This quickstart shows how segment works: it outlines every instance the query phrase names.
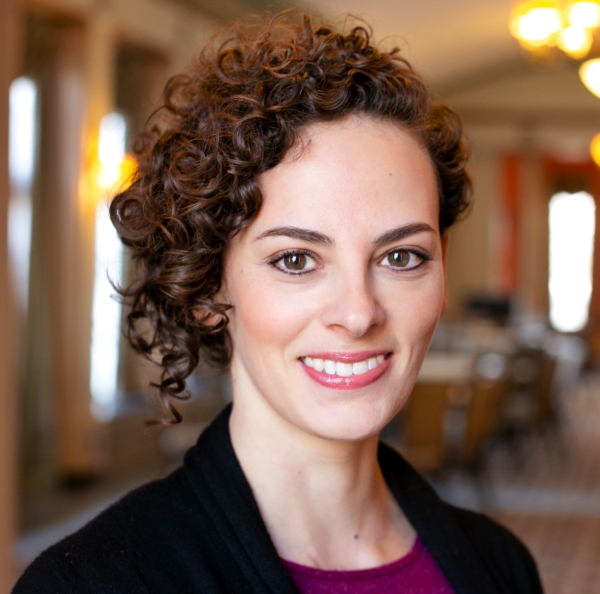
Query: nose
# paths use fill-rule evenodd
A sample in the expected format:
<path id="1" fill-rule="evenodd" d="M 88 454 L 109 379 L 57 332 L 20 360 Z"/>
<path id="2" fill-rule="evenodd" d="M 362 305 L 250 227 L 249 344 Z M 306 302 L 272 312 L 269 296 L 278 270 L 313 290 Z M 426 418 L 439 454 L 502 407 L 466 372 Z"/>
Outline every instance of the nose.
<path id="1" fill-rule="evenodd" d="M 342 329 L 349 337 L 359 338 L 365 335 L 371 328 L 381 325 L 385 319 L 385 314 L 376 297 L 372 281 L 367 273 L 360 273 L 356 272 L 344 274 L 340 272 L 334 280 L 335 287 L 330 287 L 330 293 L 327 304 L 322 313 L 322 321 L 328 327 Z"/>

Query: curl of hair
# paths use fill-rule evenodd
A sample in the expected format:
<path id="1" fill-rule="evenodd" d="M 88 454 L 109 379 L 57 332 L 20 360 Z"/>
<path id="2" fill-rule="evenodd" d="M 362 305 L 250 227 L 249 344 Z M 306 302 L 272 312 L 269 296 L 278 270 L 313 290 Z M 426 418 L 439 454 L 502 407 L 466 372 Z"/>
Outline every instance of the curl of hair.
<path id="1" fill-rule="evenodd" d="M 172 76 L 164 88 L 162 106 L 155 112 L 135 146 L 139 169 L 131 186 L 116 196 L 110 205 L 111 218 L 124 244 L 130 247 L 138 268 L 138 277 L 130 287 L 117 289 L 130 306 L 126 321 L 126 334 L 134 349 L 145 354 L 160 353 L 162 373 L 158 388 L 163 403 L 177 423 L 181 418 L 170 399 L 189 397 L 185 381 L 199 362 L 201 351 L 206 361 L 223 369 L 230 361 L 232 347 L 227 328 L 227 305 L 213 300 L 221 284 L 224 252 L 232 238 L 252 221 L 261 207 L 261 194 L 255 177 L 280 163 L 288 150 L 299 140 L 303 130 L 312 123 L 339 119 L 356 112 L 396 122 L 413 134 L 427 150 L 437 174 L 439 189 L 439 224 L 442 234 L 470 205 L 471 184 L 465 169 L 468 151 L 459 117 L 450 109 L 432 101 L 424 82 L 397 50 L 385 51 L 373 46 L 370 29 L 358 25 L 345 34 L 315 23 L 310 16 L 288 11 L 272 18 L 257 31 L 247 23 L 238 24 L 230 41 L 204 50 L 187 73 Z"/>

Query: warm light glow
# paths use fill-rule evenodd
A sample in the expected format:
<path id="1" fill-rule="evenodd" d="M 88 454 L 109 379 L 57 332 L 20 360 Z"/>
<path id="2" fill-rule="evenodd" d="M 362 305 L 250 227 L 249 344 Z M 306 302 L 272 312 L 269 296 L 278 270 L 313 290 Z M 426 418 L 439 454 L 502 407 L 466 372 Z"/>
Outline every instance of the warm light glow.
<path id="1" fill-rule="evenodd" d="M 561 30 L 558 36 L 558 47 L 574 59 L 580 59 L 586 56 L 589 52 L 591 48 L 593 40 L 591 32 L 587 29 L 572 26 Z"/>
<path id="2" fill-rule="evenodd" d="M 534 46 L 539 46 L 548 43 L 552 36 L 559 32 L 562 26 L 562 18 L 559 6 L 555 2 L 541 1 L 528 2 L 518 7 L 514 13 L 510 24 L 511 34 L 521 41 Z"/>
<path id="3" fill-rule="evenodd" d="M 567 19 L 570 25 L 580 28 L 594 28 L 600 26 L 600 3 L 593 1 L 575 1 L 570 4 L 567 9 Z"/>
<path id="4" fill-rule="evenodd" d="M 556 52 L 552 48 L 557 47 L 571 58 L 579 60 L 587 56 L 592 47 L 594 30 L 600 26 L 600 0 L 594 0 L 562 2 L 555 0 L 532 0 L 520 4 L 512 11 L 510 22 L 510 30 L 513 36 L 517 38 L 522 46 L 534 55 L 552 60 L 556 56 Z"/>
<path id="5" fill-rule="evenodd" d="M 105 116 L 101 121 L 98 145 L 98 155 L 100 166 L 97 182 L 100 187 L 106 191 L 111 191 L 116 187 L 121 178 L 121 171 L 122 163 L 125 157 L 126 135 L 126 123 L 124 117 L 116 111 Z"/>
<path id="6" fill-rule="evenodd" d="M 560 331 L 575 332 L 584 328 L 588 321 L 592 284 L 592 272 L 595 225 L 595 202 L 591 195 L 585 192 L 570 194 L 562 192 L 551 197 L 549 205 L 549 278 L 550 320 L 554 328 Z"/>
<path id="7" fill-rule="evenodd" d="M 600 97 L 600 59 L 596 58 L 585 62 L 580 66 L 579 73 L 581 80 L 590 91 L 597 96 Z"/>
<path id="8" fill-rule="evenodd" d="M 590 144 L 590 154 L 594 162 L 600 167 L 600 133 L 595 135 Z"/>
<path id="9" fill-rule="evenodd" d="M 138 166 L 137 160 L 132 155 L 126 154 L 125 155 L 119 166 L 119 178 L 117 184 L 120 191 L 124 190 L 130 186 L 135 177 Z"/>

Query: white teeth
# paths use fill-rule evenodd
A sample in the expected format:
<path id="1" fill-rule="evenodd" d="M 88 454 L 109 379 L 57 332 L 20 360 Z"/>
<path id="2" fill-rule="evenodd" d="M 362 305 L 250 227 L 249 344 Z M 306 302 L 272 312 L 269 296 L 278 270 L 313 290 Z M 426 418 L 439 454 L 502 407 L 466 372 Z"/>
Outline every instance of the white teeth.
<path id="1" fill-rule="evenodd" d="M 336 362 L 336 375 L 343 377 L 347 377 L 352 376 L 353 372 L 353 365 L 349 363 Z"/>
<path id="2" fill-rule="evenodd" d="M 353 375 L 357 375 L 365 373 L 369 369 L 368 365 L 368 361 L 360 361 L 362 362 L 354 363 L 353 366 Z"/>
<path id="3" fill-rule="evenodd" d="M 326 374 L 332 375 L 336 374 L 336 362 L 334 361 L 329 360 L 325 360 L 325 368 L 324 370 Z"/>
<path id="4" fill-rule="evenodd" d="M 325 359 L 306 357 L 301 360 L 307 367 L 312 368 L 319 372 L 324 372 L 329 375 L 336 375 L 342 377 L 349 377 L 353 375 L 360 375 L 381 365 L 385 359 L 384 354 L 354 363 L 347 363 Z"/>

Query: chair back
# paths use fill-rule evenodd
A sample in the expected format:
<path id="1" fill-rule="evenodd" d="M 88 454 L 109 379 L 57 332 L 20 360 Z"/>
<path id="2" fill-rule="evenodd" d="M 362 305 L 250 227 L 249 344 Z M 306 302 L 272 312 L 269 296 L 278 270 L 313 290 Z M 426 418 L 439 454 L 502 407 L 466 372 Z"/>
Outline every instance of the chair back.
<path id="1" fill-rule="evenodd" d="M 417 383 L 414 387 L 410 398 L 405 407 L 404 414 L 404 422 L 406 450 L 405 454 L 410 463 L 418 469 L 425 471 L 432 471 L 439 470 L 444 462 L 444 422 L 449 394 L 451 387 L 448 383 Z"/>

